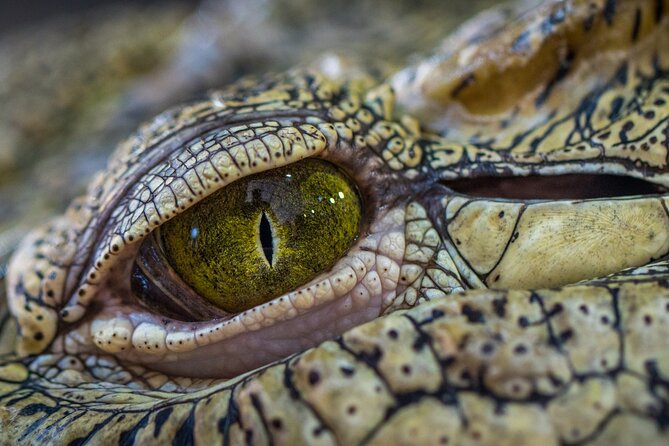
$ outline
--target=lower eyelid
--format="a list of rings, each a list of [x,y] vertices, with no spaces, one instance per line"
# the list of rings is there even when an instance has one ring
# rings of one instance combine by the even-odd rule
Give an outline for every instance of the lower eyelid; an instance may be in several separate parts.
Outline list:
[[[114,353],[124,360],[144,364],[167,373],[204,377],[229,377],[286,356],[332,338],[348,329],[379,316],[401,290],[400,271],[403,265],[404,245],[404,218],[398,218],[395,210],[386,214],[373,228],[377,232],[359,240],[345,257],[328,273],[299,289],[226,320],[190,323],[170,320],[136,309],[125,308],[127,315],[110,314],[107,318],[103,309],[91,327],[91,337],[100,349]],[[112,340],[112,326],[131,327],[132,334],[120,350],[118,336]]]

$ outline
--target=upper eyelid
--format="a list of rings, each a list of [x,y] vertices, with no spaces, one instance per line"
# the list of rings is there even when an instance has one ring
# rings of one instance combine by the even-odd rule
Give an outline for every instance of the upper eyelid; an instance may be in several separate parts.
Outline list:
[[[242,126],[220,129],[197,139],[187,146],[172,153],[170,157],[150,170],[132,186],[127,196],[112,210],[110,221],[96,243],[91,263],[61,313],[64,320],[71,322],[79,319],[108,275],[110,266],[114,265],[116,257],[123,256],[130,246],[134,246],[156,227],[231,182],[244,176],[271,168],[282,166],[306,157],[319,154],[329,146],[336,144],[330,124],[322,123],[308,124],[304,123],[288,126],[273,121],[263,123],[261,127]]]

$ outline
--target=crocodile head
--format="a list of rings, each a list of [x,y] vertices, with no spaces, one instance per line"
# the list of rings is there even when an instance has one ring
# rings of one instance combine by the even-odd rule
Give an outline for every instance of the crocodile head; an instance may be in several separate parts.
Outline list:
[[[430,57],[380,81],[364,75],[307,70],[244,80],[161,114],[119,145],[106,168],[67,212],[28,234],[11,260],[7,283],[8,305],[19,331],[15,340],[4,323],[0,369],[0,430],[16,442],[196,443],[485,444],[627,443],[637,438],[663,444],[669,412],[669,366],[663,345],[669,330],[669,234],[667,156],[669,145],[669,24],[666,1],[594,2],[576,1],[543,4],[515,19],[509,12],[487,13],[461,28]]]

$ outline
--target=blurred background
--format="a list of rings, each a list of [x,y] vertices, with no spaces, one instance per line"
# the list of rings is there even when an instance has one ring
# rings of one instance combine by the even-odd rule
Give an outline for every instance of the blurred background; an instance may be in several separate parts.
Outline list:
[[[181,1],[124,1],[78,0],[58,1],[38,0],[0,3],[0,277],[4,260],[27,229],[62,211],[74,196],[83,192],[91,175],[103,168],[110,151],[144,121],[168,107],[244,76],[282,70],[301,65],[313,65],[324,60],[344,60],[351,65],[371,72],[380,78],[418,57],[424,56],[459,23],[496,1],[490,0],[377,0],[314,2],[309,0]]]
[[[159,0],[65,0],[61,1],[45,0],[33,0],[31,1],[5,1],[0,4],[0,36],[31,24],[39,23],[61,14],[82,12],[95,9],[112,3],[119,4],[144,4],[159,3]],[[187,4],[187,0],[182,1]]]

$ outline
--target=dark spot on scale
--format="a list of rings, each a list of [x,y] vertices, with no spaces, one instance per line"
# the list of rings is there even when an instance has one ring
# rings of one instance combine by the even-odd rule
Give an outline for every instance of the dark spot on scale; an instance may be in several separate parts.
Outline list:
[[[579,309],[584,315],[588,315],[589,314],[589,310],[587,305],[583,304],[582,303],[579,307]]]
[[[656,115],[654,111],[651,110],[644,113],[644,118],[650,120],[654,119]]]
[[[649,326],[652,324],[653,320],[652,321],[652,316],[647,314],[646,316],[645,314],[643,318],[645,325]]]
[[[486,342],[482,344],[481,349],[481,353],[486,356],[491,354],[494,352],[495,348],[494,344],[490,342]]]
[[[308,381],[311,386],[314,386],[319,383],[320,379],[320,374],[315,370],[311,370],[308,374]]]
[[[500,211],[498,215],[498,216],[500,219],[504,218],[505,214],[505,212],[504,211]]]
[[[513,352],[514,354],[518,355],[522,355],[526,354],[528,350],[526,345],[524,344],[518,344],[514,347]]]
[[[620,96],[617,96],[612,100],[611,105],[611,110],[609,114],[609,120],[615,120],[619,115],[622,108],[624,104],[624,98]],[[604,139],[606,138],[601,138]]]
[[[605,325],[608,325],[610,321],[608,317],[608,316],[605,315],[601,317],[601,323]]]
[[[47,290],[46,293],[47,297],[51,297],[50,298],[54,297],[54,293],[53,290]]]
[[[403,374],[408,376],[409,375],[411,374],[412,370],[410,365],[404,364],[406,365],[402,365],[401,370]]]
[[[340,367],[340,370],[345,377],[350,377],[355,373],[355,369],[347,366],[344,366]]]
[[[283,428],[283,424],[282,420],[278,418],[273,418],[270,423],[273,429],[278,430],[282,430]]]
[[[559,337],[561,342],[566,342],[573,337],[574,334],[573,331],[574,330],[568,329],[560,333]]]
[[[502,318],[505,316],[506,310],[507,298],[505,297],[501,297],[503,298],[497,298],[492,301],[493,307],[493,309],[495,313],[498,317]]]
[[[42,332],[40,331],[39,331],[35,333],[33,337],[36,341],[40,341],[44,339],[44,336]]]
[[[350,406],[349,405],[346,411],[348,415],[354,415],[356,413],[357,409],[357,407],[353,405]]]
[[[469,303],[465,303],[461,308],[461,314],[464,315],[469,323],[485,323],[485,317],[481,311],[473,307]]]
[[[529,326],[531,324],[526,316],[520,316],[517,322],[520,327],[525,328]]]
[[[390,329],[387,333],[387,334],[389,338],[394,340],[398,338],[399,337],[399,333],[394,329]]]
[[[628,139],[627,133],[634,128],[634,122],[630,120],[631,121],[627,121],[623,124],[622,128],[619,133],[619,137],[622,142],[627,142],[629,138]]]
[[[39,314],[37,315],[36,316],[36,320],[40,321],[43,320],[43,315]]]

